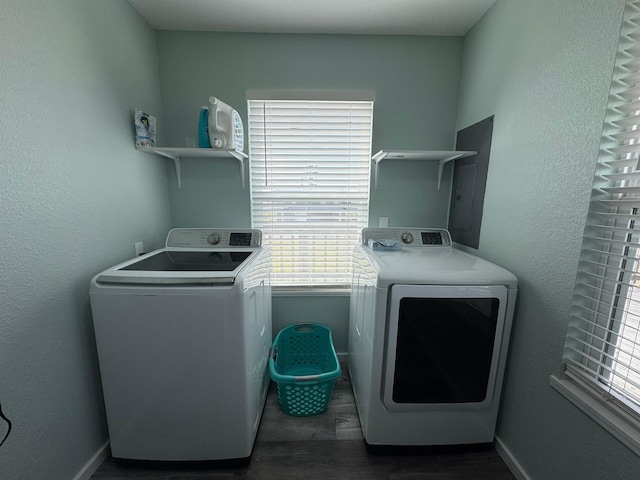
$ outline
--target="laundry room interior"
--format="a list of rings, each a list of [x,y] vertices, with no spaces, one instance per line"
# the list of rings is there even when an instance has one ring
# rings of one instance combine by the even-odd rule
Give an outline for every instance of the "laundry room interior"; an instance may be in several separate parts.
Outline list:
[[[245,153],[249,154],[247,91],[370,92],[374,98],[371,155],[379,151],[455,150],[457,132],[493,116],[493,131],[478,247],[464,249],[509,271],[517,277],[518,289],[495,438],[495,449],[517,479],[634,479],[640,470],[640,448],[621,440],[550,384],[550,378],[563,373],[563,354],[586,220],[626,0],[495,0],[467,31],[458,34],[270,33],[154,29],[129,1],[5,0],[0,8],[0,144],[2,151],[0,238],[0,414],[0,468],[0,479],[88,479],[109,453],[109,438],[89,294],[90,280],[101,271],[135,256],[134,245],[142,241],[145,253],[162,248],[171,228],[252,228],[251,199],[247,169],[243,180],[237,159],[183,158],[178,175],[173,161],[135,148],[133,120],[136,107],[157,117],[157,145],[183,147],[197,138],[198,112],[213,94],[237,110],[245,125]],[[377,189],[371,176],[368,226],[447,228],[454,166],[446,164],[439,181],[438,162],[388,160],[378,164]],[[331,328],[335,350],[342,361],[348,357],[350,290],[272,289],[272,334],[301,321],[322,324]]]

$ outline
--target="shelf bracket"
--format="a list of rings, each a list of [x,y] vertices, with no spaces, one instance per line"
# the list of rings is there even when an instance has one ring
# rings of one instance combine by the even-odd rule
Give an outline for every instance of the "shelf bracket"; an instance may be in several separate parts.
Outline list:
[[[372,156],[372,161],[374,165],[374,180],[375,190],[378,190],[378,185],[379,163],[386,158],[393,159],[419,160],[434,161],[438,161],[438,181],[437,188],[440,192],[444,165],[449,162],[461,158],[477,155],[478,151],[431,151],[427,150],[421,151],[411,151],[407,150],[401,151],[381,151]]]
[[[441,190],[442,174],[443,176],[444,165],[449,162],[457,159],[462,157],[469,156],[464,153],[459,153],[442,159],[438,161],[438,177],[437,190],[439,191]]]
[[[180,157],[171,154],[161,150],[150,148],[151,151],[156,154],[164,157],[173,160],[177,180],[178,188],[181,189],[181,166]]]
[[[378,182],[379,164],[387,155],[388,152],[382,151],[380,151],[371,157],[374,164],[374,187],[377,192],[378,189]]]
[[[161,147],[137,147],[138,150],[153,154],[173,160],[178,184],[178,188],[181,188],[181,158],[234,158],[239,162],[242,185],[242,189],[245,189],[246,182],[245,178],[246,160],[248,156],[242,152],[231,150],[219,150],[200,148]]]
[[[245,163],[246,155],[243,154],[236,151],[230,150],[229,153],[235,158],[239,161],[240,167],[241,181],[242,185],[242,189],[245,190]]]

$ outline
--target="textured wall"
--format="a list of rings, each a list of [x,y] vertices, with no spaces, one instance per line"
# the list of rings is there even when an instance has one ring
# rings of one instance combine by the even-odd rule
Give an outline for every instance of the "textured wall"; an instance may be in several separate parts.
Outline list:
[[[240,112],[247,128],[245,91],[253,89],[335,90],[369,90],[375,93],[373,136],[373,154],[381,149],[451,149],[455,140],[455,119],[461,56],[462,39],[453,37],[418,37],[339,35],[266,35],[158,31],[158,46],[163,107],[168,145],[183,146],[186,137],[195,137],[199,107],[213,94],[233,106]],[[250,191],[241,189],[237,162],[233,160],[217,161],[195,159],[183,161],[181,190],[177,189],[174,179],[170,179],[172,218],[175,227],[212,226],[250,226]],[[437,163],[431,162],[387,160],[380,164],[380,189],[371,191],[370,224],[377,227],[379,216],[388,216],[390,226],[445,226],[450,191],[450,168],[446,173],[442,190],[437,192]],[[274,334],[283,326],[309,319],[332,326],[336,348],[344,353],[347,343],[348,297],[323,296],[315,298],[278,296],[274,300]]]
[[[158,49],[164,117],[169,145],[183,146],[186,138],[196,136],[199,109],[212,94],[235,107],[247,125],[245,91],[255,89],[336,90],[367,90],[375,93],[373,137],[373,152],[383,149],[448,149],[453,147],[455,138],[455,120],[462,39],[454,37],[418,37],[339,35],[270,35],[158,31]],[[175,226],[250,226],[249,189],[241,191],[237,161],[188,160],[183,162],[182,191],[171,181],[172,218]],[[380,189],[371,193],[371,224],[378,226],[378,216],[389,216],[390,225],[446,225],[446,212],[449,199],[447,186],[438,193],[436,187],[437,165],[432,163],[386,161],[381,164]]]
[[[4,0],[0,6],[0,367],[0,401],[6,415],[13,421],[13,431],[0,450],[0,479],[69,479],[74,477],[107,438],[88,297],[89,279],[102,269],[133,255],[133,243],[141,239],[149,249],[160,245],[170,225],[166,162],[134,150],[132,111],[138,105],[160,114],[155,33],[142,21],[126,1],[90,2],[79,0]],[[0,421],[0,437],[7,431]]]
[[[549,375],[561,371],[561,357],[587,208],[623,10],[623,0],[499,0],[465,39],[459,106],[458,127],[462,128],[495,113],[494,131],[479,253],[514,272],[520,278],[519,298],[498,435],[533,480],[573,479],[638,478],[640,460],[549,386]]]

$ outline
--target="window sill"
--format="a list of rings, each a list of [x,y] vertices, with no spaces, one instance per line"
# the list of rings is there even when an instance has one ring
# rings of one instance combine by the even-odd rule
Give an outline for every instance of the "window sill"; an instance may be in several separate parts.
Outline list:
[[[570,372],[565,372],[564,378],[554,375],[550,376],[550,386],[566,398],[637,455],[640,455],[640,421],[630,414],[623,408],[610,400],[600,391]]]
[[[333,297],[346,296],[350,296],[350,286],[329,286],[325,287],[315,286],[300,287],[284,286],[272,286],[272,296],[311,296],[315,297],[322,296],[329,296]]]

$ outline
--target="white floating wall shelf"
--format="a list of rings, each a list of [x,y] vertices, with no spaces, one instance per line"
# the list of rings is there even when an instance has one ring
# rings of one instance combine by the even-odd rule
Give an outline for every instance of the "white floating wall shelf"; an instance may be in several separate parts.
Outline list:
[[[374,178],[375,190],[378,190],[378,182],[379,164],[384,160],[414,160],[437,161],[439,165],[438,176],[438,191],[440,191],[443,170],[446,163],[461,158],[477,155],[478,151],[441,151],[419,150],[408,150],[386,151],[382,150],[371,157],[374,164]]]
[[[185,158],[234,158],[238,160],[240,164],[242,187],[244,191],[245,187],[245,161],[248,157],[245,153],[232,150],[216,150],[208,148],[191,148],[169,147],[138,147],[138,150],[153,154],[173,160],[178,184],[178,187],[181,188],[181,160]]]

